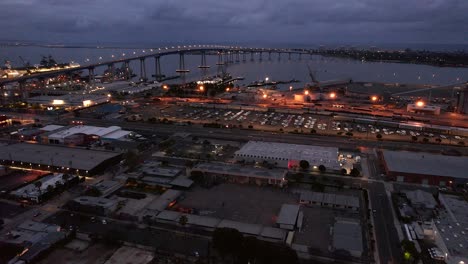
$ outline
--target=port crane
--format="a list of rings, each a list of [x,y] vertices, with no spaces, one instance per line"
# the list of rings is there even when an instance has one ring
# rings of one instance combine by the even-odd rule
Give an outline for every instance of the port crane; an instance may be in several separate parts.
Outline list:
[[[311,88],[318,88],[321,92],[322,90],[322,89],[320,85],[320,81],[318,81],[312,71],[310,66],[307,63],[307,66],[310,78],[311,78],[311,84],[308,86]]]

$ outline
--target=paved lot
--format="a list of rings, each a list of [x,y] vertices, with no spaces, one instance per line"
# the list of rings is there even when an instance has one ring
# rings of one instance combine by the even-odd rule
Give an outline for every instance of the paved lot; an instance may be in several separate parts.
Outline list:
[[[10,191],[15,189],[22,185],[23,184],[36,180],[40,176],[45,174],[44,172],[32,171],[12,170],[14,171],[10,171],[7,175],[0,176],[0,190]]]
[[[0,218],[12,218],[19,214],[20,214],[29,209],[27,208],[23,208],[18,205],[1,201],[0,202]]]
[[[77,264],[101,264],[105,262],[114,252],[119,247],[100,243],[92,245],[86,249],[80,252],[65,248],[61,247],[54,250],[49,254],[45,258],[38,262],[38,264],[58,263]]]
[[[185,199],[178,205],[187,208],[194,208],[198,210],[199,214],[249,223],[268,225],[274,225],[282,204],[287,203],[297,203],[298,197],[286,191],[271,187],[261,187],[246,185],[226,184],[223,184],[207,189],[196,187],[185,194]]]
[[[295,238],[293,243],[297,244],[306,245],[324,252],[328,252],[328,248],[332,241],[332,237],[330,234],[330,228],[333,226],[335,214],[333,210],[328,208],[308,207],[302,207],[301,210],[304,214],[303,225],[301,230],[295,233]]]

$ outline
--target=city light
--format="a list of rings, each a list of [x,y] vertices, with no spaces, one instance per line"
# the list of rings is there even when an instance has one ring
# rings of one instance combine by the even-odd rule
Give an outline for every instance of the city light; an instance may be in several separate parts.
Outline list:
[[[107,97],[111,98],[109,97],[113,96],[109,93],[108,95],[107,93]]]
[[[204,90],[204,86],[200,86],[199,89],[199,90],[203,92]]]
[[[290,85],[289,90],[292,91],[293,87],[291,86]]]
[[[228,86],[226,89],[226,92],[229,92],[230,90],[230,88]]]
[[[376,102],[378,99],[378,97],[376,96],[372,96],[371,99],[372,102]]]
[[[167,91],[168,87],[167,85],[163,85],[163,89],[166,89]]]
[[[329,96],[331,99],[335,99],[336,97],[336,93],[335,92],[331,92],[329,95]]]
[[[265,81],[269,81],[269,77],[267,77],[266,76]]]
[[[418,107],[422,107],[426,104],[422,101],[417,101],[416,104]]]
[[[267,94],[263,94],[263,98],[266,99],[267,98]]]
[[[305,95],[309,95],[309,91],[307,90],[305,90],[304,93]]]

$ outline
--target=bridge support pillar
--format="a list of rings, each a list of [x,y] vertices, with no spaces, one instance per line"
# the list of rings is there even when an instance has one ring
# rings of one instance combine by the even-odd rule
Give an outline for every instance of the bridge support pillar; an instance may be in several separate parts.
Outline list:
[[[271,51],[269,51],[268,54],[268,60],[271,61]]]
[[[202,51],[201,54],[201,65],[197,67],[200,68],[209,68],[211,67],[207,65],[206,59],[206,55],[205,51]]]
[[[26,85],[25,81],[20,81],[22,82],[18,82],[18,86],[20,95],[20,97],[22,100],[27,99],[28,95],[26,89]]]
[[[114,64],[112,63],[108,65],[109,80],[107,81],[112,82],[113,82],[115,76],[114,75],[115,71],[114,68]]]
[[[90,67],[89,69],[88,67],[88,81],[89,85],[92,85],[90,86],[94,85],[94,67]]]
[[[240,61],[240,55],[238,50],[236,53],[236,62],[239,63]]]
[[[262,59],[263,55],[261,50],[259,53],[259,61],[262,61],[263,57]]]
[[[250,61],[253,62],[254,60],[254,52],[250,52]]]
[[[243,58],[242,61],[245,62],[246,62],[246,54],[244,51],[242,54]]]
[[[299,53],[299,61],[302,60],[302,53]]]
[[[218,60],[216,64],[218,65],[222,65],[224,64],[223,61],[223,54],[222,52],[218,52]]]
[[[154,76],[157,81],[163,80],[161,79],[165,76],[163,75],[162,74],[160,62],[160,56],[156,56],[154,57],[155,61],[155,74]]]
[[[131,78],[131,73],[129,63],[129,61],[124,61],[123,66],[125,76],[126,80],[132,79]]]
[[[2,104],[5,104],[7,102],[7,98],[8,94],[6,94],[5,89],[5,85],[0,85],[0,96],[2,99]]]
[[[140,58],[140,78],[142,81],[146,81],[147,80],[146,71],[145,58]]]
[[[281,59],[281,52],[278,52],[278,61],[282,60]]]
[[[185,64],[184,53],[183,52],[179,53],[179,69],[175,71],[178,72],[180,74],[183,80],[183,83],[185,83],[185,73],[189,72],[190,71],[185,68]]]
[[[225,52],[224,55],[224,63],[227,64],[229,63],[229,52]]]
[[[291,60],[291,52],[288,52],[288,59]]]

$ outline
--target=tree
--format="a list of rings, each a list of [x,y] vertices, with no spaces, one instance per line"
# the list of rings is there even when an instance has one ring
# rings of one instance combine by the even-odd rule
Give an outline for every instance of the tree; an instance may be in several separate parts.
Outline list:
[[[458,143],[459,145],[464,146],[465,144],[465,142],[463,141],[459,141]]]
[[[423,142],[426,143],[430,142],[429,141],[429,139],[427,138],[423,138]]]
[[[350,173],[350,175],[354,177],[358,177],[360,176],[360,172],[359,169],[355,168],[353,168]]]
[[[409,240],[406,239],[402,241],[401,244],[403,251],[403,258],[406,264],[407,263],[416,263],[419,258],[419,254],[415,246],[414,242],[409,241]]]
[[[347,174],[347,170],[343,168],[344,169],[340,169],[342,170],[340,171],[342,175],[346,175]]]
[[[213,246],[223,258],[228,255],[238,255],[240,247],[238,247],[242,244],[243,238],[242,234],[236,229],[228,228],[218,228],[213,232],[212,239]]]
[[[416,142],[418,139],[418,137],[417,136],[413,136],[411,137],[412,141]]]
[[[310,166],[309,162],[305,160],[300,160],[299,165],[303,170],[305,170],[309,168]]]
[[[208,145],[211,143],[207,140],[204,140],[203,143],[203,145]]]
[[[84,193],[84,195],[88,196],[97,197],[101,196],[102,194],[102,192],[98,189],[96,187],[92,186],[93,187],[89,187]]]
[[[346,135],[352,137],[353,135],[353,133],[351,132],[346,132]]]
[[[180,216],[179,220],[179,224],[184,227],[185,227],[188,222],[188,219],[186,215],[181,215],[183,216]]]
[[[248,125],[249,130],[250,129],[253,129],[253,125]]]
[[[124,165],[128,167],[131,170],[133,170],[138,166],[139,162],[139,156],[136,152],[129,150],[131,151],[127,151],[124,156]]]
[[[312,134],[316,134],[317,133],[316,129],[311,129],[310,133]]]
[[[326,167],[323,165],[319,165],[319,167],[318,167],[320,172],[324,173],[325,171],[326,173]]]
[[[296,182],[300,182],[304,177],[305,176],[301,173],[296,173],[292,175],[292,177]]]
[[[40,193],[40,189],[42,185],[42,183],[39,179],[38,181],[34,182],[34,185],[38,190]]]
[[[54,187],[52,185],[48,185],[46,189],[48,194],[49,193],[50,193],[54,191]]]
[[[382,139],[382,135],[380,133],[376,135],[376,138],[380,140]]]
[[[441,143],[443,141],[439,138],[437,138],[434,140],[438,143]]]

